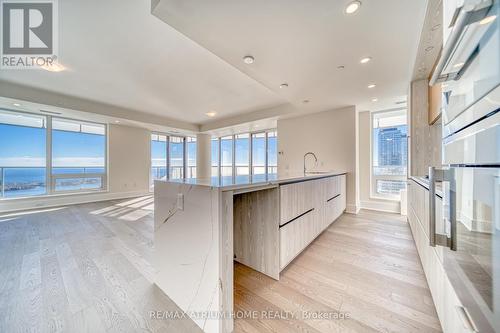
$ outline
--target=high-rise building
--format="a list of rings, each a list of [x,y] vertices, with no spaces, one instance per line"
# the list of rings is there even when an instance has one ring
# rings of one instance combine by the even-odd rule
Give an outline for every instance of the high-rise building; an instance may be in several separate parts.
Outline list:
[[[401,166],[406,165],[407,148],[406,145],[406,134],[401,128],[397,127],[393,127],[391,128],[385,128],[380,130],[378,137],[378,158],[379,166]]]

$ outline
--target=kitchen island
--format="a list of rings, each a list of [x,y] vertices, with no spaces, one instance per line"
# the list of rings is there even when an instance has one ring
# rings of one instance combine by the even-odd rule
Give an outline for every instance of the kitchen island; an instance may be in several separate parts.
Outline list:
[[[165,181],[155,181],[155,206],[154,215],[155,225],[154,242],[155,252],[156,284],[190,317],[206,332],[233,332],[233,259],[277,280],[281,271],[298,255],[324,230],[344,212],[346,205],[346,172],[326,172],[328,173],[273,175],[237,180],[224,178],[206,179],[188,179]]]

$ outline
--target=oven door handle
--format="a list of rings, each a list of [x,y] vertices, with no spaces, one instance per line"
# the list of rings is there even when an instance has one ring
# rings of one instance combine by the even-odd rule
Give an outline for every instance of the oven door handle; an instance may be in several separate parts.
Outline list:
[[[461,38],[467,26],[484,18],[493,4],[493,0],[483,0],[476,4],[469,4],[466,2],[462,7],[457,8],[458,14],[454,24],[453,29],[442,51],[441,55],[428,85],[432,86],[439,82],[442,82],[459,79],[467,69],[477,55],[477,51],[472,53],[458,72],[447,74],[442,73],[448,63],[453,55],[457,54],[456,50],[462,38]]]
[[[429,167],[429,245],[433,247],[437,245],[448,247],[452,250],[456,252],[457,238],[456,204],[456,190],[454,173],[454,169],[438,169],[434,167]],[[449,201],[450,238],[444,234],[440,234],[436,233],[436,181],[445,181],[450,183],[448,195]]]

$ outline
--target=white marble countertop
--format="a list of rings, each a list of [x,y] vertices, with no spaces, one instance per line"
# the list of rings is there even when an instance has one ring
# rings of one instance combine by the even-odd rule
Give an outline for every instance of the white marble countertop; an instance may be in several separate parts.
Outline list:
[[[160,182],[178,184],[185,184],[201,186],[206,186],[219,188],[224,191],[250,188],[255,187],[269,186],[292,182],[297,182],[342,175],[347,173],[343,171],[324,171],[326,172],[307,173],[293,172],[282,174],[276,174],[247,176],[239,176],[234,179],[230,177],[194,178],[185,179],[163,180],[155,180],[155,182]]]

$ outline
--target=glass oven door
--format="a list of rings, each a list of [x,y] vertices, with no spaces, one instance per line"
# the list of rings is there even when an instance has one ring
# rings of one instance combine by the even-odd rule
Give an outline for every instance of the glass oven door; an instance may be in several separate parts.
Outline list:
[[[446,272],[460,300],[469,313],[472,320],[480,332],[500,332],[500,166],[495,167],[456,167],[453,171],[456,194],[455,210],[456,222],[456,235],[455,250],[446,249],[443,254],[443,261]]]

